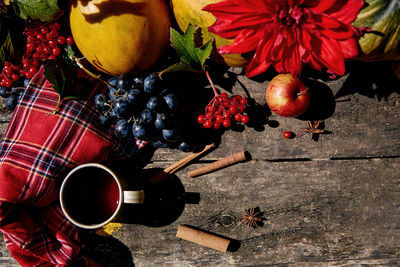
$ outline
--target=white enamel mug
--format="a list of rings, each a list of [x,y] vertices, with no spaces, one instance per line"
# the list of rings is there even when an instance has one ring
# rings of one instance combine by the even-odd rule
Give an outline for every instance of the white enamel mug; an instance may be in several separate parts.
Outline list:
[[[88,163],[76,167],[68,173],[63,182],[60,189],[59,197],[62,210],[68,220],[77,226],[86,229],[96,229],[116,220],[121,213],[124,205],[129,204],[140,204],[144,202],[144,191],[131,191],[127,190],[126,183],[123,177],[117,174],[109,168],[101,164],[95,163]]]

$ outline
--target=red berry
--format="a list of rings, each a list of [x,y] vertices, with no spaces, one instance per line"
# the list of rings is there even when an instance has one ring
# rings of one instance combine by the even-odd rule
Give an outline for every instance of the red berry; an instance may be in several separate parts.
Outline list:
[[[35,44],[30,42],[31,43],[27,43],[26,47],[27,51],[31,51],[35,50],[36,47]]]
[[[285,131],[283,134],[284,138],[289,139],[292,137],[292,132],[288,131]]]
[[[238,108],[240,112],[244,112],[245,108],[245,106],[240,104],[239,103]]]
[[[33,66],[30,68],[29,68],[28,72],[33,75],[38,71],[37,67]]]
[[[232,117],[232,114],[228,112],[227,112],[223,114],[224,118],[224,119],[228,119],[229,121]]]
[[[68,36],[66,39],[66,43],[71,46],[72,45],[74,44],[74,41],[72,36]]]
[[[53,55],[49,55],[48,59],[51,60],[56,60],[56,57]]]
[[[4,84],[5,87],[10,88],[12,87],[13,83],[14,82],[10,79],[5,79]]]
[[[50,55],[45,54],[47,53],[44,53],[40,54],[40,60],[45,61],[48,57]]]
[[[47,28],[41,28],[40,32],[41,30],[41,35],[42,33],[45,37],[48,32]]]
[[[36,34],[36,38],[39,40],[41,40],[41,41],[45,39],[45,38],[41,33],[37,33],[39,34]]]
[[[57,56],[61,55],[62,52],[60,48],[58,47],[54,47],[52,50],[52,54],[57,57]]]
[[[8,76],[12,75],[13,71],[11,67],[7,66],[6,65],[3,69],[3,72]]]
[[[36,48],[36,52],[40,54],[41,53],[43,52],[43,46],[37,46]]]
[[[224,116],[220,114],[221,115],[217,115],[216,118],[215,117],[217,123],[222,123],[224,119]]]
[[[60,24],[58,22],[54,22],[54,23],[50,25],[50,28],[54,29],[55,31],[59,31],[61,28]]]
[[[240,95],[236,95],[235,98],[240,101],[242,98]]]
[[[57,41],[55,40],[49,40],[48,43],[49,46],[54,48],[55,47],[57,46]]]
[[[229,107],[229,111],[232,115],[236,113],[237,113],[238,109],[233,105],[230,105]]]
[[[11,77],[13,81],[18,81],[20,77],[18,77],[20,76],[16,74],[12,74]]]
[[[49,35],[52,39],[56,39],[58,36],[59,35],[58,30],[57,31],[54,27],[50,32]]]
[[[57,40],[58,44],[62,45],[66,44],[66,38],[62,36],[59,36]]]
[[[224,119],[223,123],[222,123],[225,128],[229,128],[231,125],[231,120],[229,119]]]
[[[40,57],[39,53],[36,53],[36,52],[32,54],[32,57],[35,59],[39,59]]]
[[[199,115],[197,118],[198,123],[202,124],[205,123],[206,119],[207,118],[203,115]]]
[[[236,113],[234,116],[234,119],[237,121],[241,121],[242,119],[242,115],[240,113]]]
[[[222,98],[228,98],[228,97],[227,93],[221,93],[220,96]]]
[[[22,65],[22,67],[25,71],[26,70],[30,68],[30,64],[28,60],[26,63],[25,61]]]
[[[46,39],[50,41],[50,40],[54,40],[55,38],[52,37],[50,33],[47,33],[46,35]]]
[[[45,45],[43,47],[43,52],[49,55],[49,54],[53,53],[52,52],[49,46]]]
[[[212,120],[208,119],[210,120],[206,120],[203,124],[204,129],[205,128],[209,128],[213,127],[213,123],[214,124]]]
[[[9,61],[5,61],[4,64],[4,66],[11,66],[12,65]]]
[[[250,119],[248,115],[242,115],[241,122],[245,124],[249,123]]]
[[[246,98],[242,98],[241,100],[240,98],[240,104],[244,106],[246,106],[248,104],[248,100]]]
[[[27,79],[31,79],[33,76],[33,74],[32,74],[27,71],[25,72],[25,76]]]
[[[221,123],[217,122],[215,122],[213,128],[216,130],[220,129],[221,125]]]

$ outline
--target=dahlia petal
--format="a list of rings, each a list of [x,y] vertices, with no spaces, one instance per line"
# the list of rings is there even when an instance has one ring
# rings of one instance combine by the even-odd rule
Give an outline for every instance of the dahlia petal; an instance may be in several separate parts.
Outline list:
[[[310,24],[314,24],[318,26],[319,30],[320,33],[329,38],[338,39],[342,40],[350,38],[354,36],[354,32],[351,27],[347,26],[349,25],[344,24],[337,20],[324,14],[314,14],[313,19],[309,21]]]
[[[359,43],[357,39],[353,38],[354,39],[349,39],[341,41],[337,41],[340,46],[342,50],[344,58],[347,59],[352,58],[358,56],[359,52],[360,52],[359,47]]]
[[[256,29],[264,27],[269,23],[269,20],[263,16],[255,16],[248,14],[244,14],[246,15],[235,16],[234,20],[232,17],[228,20],[218,19],[213,25],[208,28],[210,32],[212,32],[224,38],[231,39],[235,38],[242,31],[248,29]]]
[[[249,30],[244,30],[239,33],[239,35],[235,38],[233,43],[229,45],[223,46],[219,48],[219,52],[223,54],[236,53],[245,53],[250,52],[256,49],[259,43],[262,38],[263,33],[260,31],[253,30],[251,29],[247,29]]]
[[[261,5],[260,1],[254,0],[241,1],[231,0],[223,0],[223,1],[205,6],[202,10],[210,12],[214,14],[215,15],[214,13],[224,13],[226,12],[232,14],[254,13],[258,13],[261,11],[259,10],[264,10],[268,12],[268,9],[265,9],[263,5]]]
[[[327,68],[329,70],[339,75],[343,75],[345,71],[344,58],[342,50],[340,45],[334,40],[325,38],[321,38],[319,39],[323,42],[320,48],[320,53],[318,54],[319,58],[324,64]]]
[[[255,76],[264,72],[268,69],[271,64],[271,61],[269,60],[270,56],[270,52],[272,48],[272,37],[273,33],[272,32],[268,32],[260,42],[254,55],[252,60],[249,63],[246,68],[246,75],[247,77],[251,77]]]
[[[334,1],[320,0],[305,0],[305,5],[315,12],[318,13],[324,13],[337,19],[345,24],[349,24],[353,22],[356,18],[359,12],[364,6],[364,0],[338,0]]]
[[[246,69],[245,73],[247,77],[253,77],[260,74],[264,72],[270,67],[271,63],[272,62],[267,62],[265,59],[264,61],[257,63],[251,61],[246,68]]]

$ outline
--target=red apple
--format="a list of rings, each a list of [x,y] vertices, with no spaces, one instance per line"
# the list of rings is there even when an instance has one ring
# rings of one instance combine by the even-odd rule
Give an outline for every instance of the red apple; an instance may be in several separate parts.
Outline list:
[[[305,112],[308,107],[310,103],[311,96],[309,90],[303,83],[300,79],[294,77],[290,74],[279,74],[271,80],[266,90],[266,101],[270,109],[275,113],[281,116],[290,117],[295,117],[300,115]]]

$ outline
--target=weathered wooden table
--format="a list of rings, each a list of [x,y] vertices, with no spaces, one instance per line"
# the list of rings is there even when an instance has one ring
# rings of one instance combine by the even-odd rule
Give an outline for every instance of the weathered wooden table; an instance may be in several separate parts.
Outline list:
[[[335,80],[321,80],[317,78],[311,83],[314,98],[311,112],[300,118],[283,118],[271,113],[265,105],[265,88],[270,76],[250,80],[240,74],[231,91],[242,94],[246,91],[257,103],[257,122],[242,129],[225,132],[217,149],[150,189],[150,198],[144,206],[132,208],[127,214],[121,227],[117,227],[108,238],[88,231],[83,234],[84,252],[108,266],[190,266],[331,265],[380,265],[387,266],[400,264],[400,84],[392,75],[389,63],[352,63],[348,68],[350,73]],[[179,224],[194,226],[230,238],[235,246],[225,253],[191,243],[175,237]],[[159,149],[153,153],[143,152],[140,159],[135,159],[136,166],[135,177],[149,177],[188,154],[175,150]],[[251,160],[205,175],[190,179],[186,172],[229,155],[243,149],[251,153]],[[241,217],[245,209],[257,207],[262,213],[263,225],[254,229],[243,226]],[[307,119],[323,121],[326,132],[316,140],[301,134]],[[0,266],[19,266],[11,257],[3,241],[0,241]],[[1,103],[1,134],[5,130],[10,115]],[[284,139],[281,134],[286,130],[297,132],[297,138]],[[229,69],[237,73],[240,69]]]

